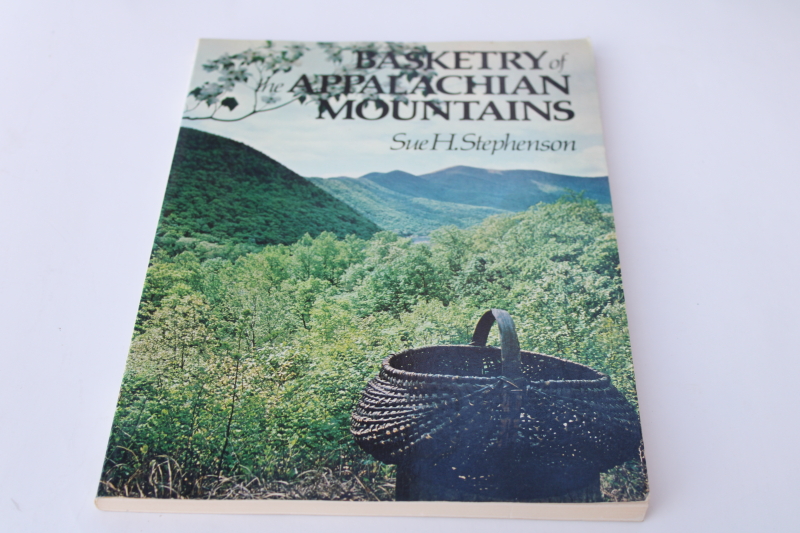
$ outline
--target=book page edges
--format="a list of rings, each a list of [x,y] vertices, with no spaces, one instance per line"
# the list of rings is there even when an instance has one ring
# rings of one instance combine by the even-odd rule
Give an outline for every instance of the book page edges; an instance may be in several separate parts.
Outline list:
[[[424,517],[487,518],[604,521],[643,521],[648,505],[648,499],[640,502],[564,503],[458,502],[356,502],[309,500],[205,500],[105,497],[97,497],[94,502],[98,509],[107,511],[169,513],[252,514],[283,514],[345,516],[401,516]]]

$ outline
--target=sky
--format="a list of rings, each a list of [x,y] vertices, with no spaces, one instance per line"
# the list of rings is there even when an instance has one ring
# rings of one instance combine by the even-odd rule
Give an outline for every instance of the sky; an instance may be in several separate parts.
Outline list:
[[[592,53],[588,40],[515,43],[424,43],[436,58],[444,51],[441,61],[450,71],[434,63],[437,78],[454,76],[442,82],[445,90],[464,93],[467,75],[479,82],[485,81],[484,76],[493,76],[493,95],[434,95],[440,100],[477,101],[470,106],[472,120],[462,120],[464,104],[452,104],[450,120],[434,117],[429,120],[395,120],[391,114],[380,120],[343,120],[343,114],[334,119],[318,119],[317,104],[288,103],[285,107],[250,116],[240,121],[183,120],[183,125],[240,141],[264,153],[305,177],[358,177],[371,172],[403,171],[418,175],[460,165],[497,170],[525,169],[588,177],[607,176],[607,171]],[[355,54],[344,52],[342,65],[328,61],[322,49],[314,43],[305,43],[309,49],[290,72],[275,74],[270,82],[284,84],[276,94],[280,99],[275,105],[291,100],[289,89],[305,74],[313,81],[314,76],[340,73],[343,66],[355,66]],[[264,41],[201,40],[189,89],[218,81],[219,72],[206,72],[201,65],[226,54],[234,54],[263,45]],[[508,100],[528,100],[542,108],[545,101],[566,100],[575,117],[568,120],[546,120],[532,111],[529,121],[510,121]],[[498,76],[506,76],[507,92],[511,92],[524,74],[541,94],[541,76],[549,76],[560,84],[568,76],[569,95],[550,85],[549,95],[530,95],[522,87],[516,96],[498,95]],[[253,105],[252,91],[236,90],[227,96],[234,96],[240,105],[230,113],[225,110],[215,115],[222,118],[239,116]],[[389,76],[399,73],[386,61],[384,68],[372,71],[387,88]],[[505,120],[496,120],[491,112],[475,120],[492,100]],[[455,70],[454,51],[491,52],[486,54],[461,54],[461,69]],[[539,60],[539,69],[530,69],[535,63],[522,54],[527,51]],[[543,150],[548,141],[568,150]],[[208,108],[202,103],[192,114],[202,116]],[[291,43],[274,42],[272,50],[281,50]],[[422,144],[422,149],[409,149],[409,140]],[[514,105],[518,117],[522,119],[522,103]],[[368,117],[377,112],[371,106],[363,113]],[[566,113],[553,112],[553,117],[567,118]],[[411,107],[401,106],[401,114],[410,113]],[[488,69],[481,69],[481,58],[486,58]],[[408,91],[417,81],[400,86]],[[507,58],[506,69],[502,69],[502,57]],[[335,110],[343,103],[331,102]],[[500,51],[519,53],[503,56]],[[523,71],[510,62],[514,58]],[[418,90],[416,100],[424,99]]]

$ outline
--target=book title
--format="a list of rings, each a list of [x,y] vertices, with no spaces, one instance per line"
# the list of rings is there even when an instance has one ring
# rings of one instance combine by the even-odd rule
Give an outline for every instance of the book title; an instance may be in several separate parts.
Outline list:
[[[336,120],[375,120],[392,119],[402,121],[435,119],[469,121],[570,121],[576,117],[570,97],[570,75],[566,73],[567,53],[555,55],[546,51],[415,51],[406,53],[393,51],[353,50],[355,66],[332,74],[302,74],[286,90],[302,101],[310,99],[318,103],[317,119]],[[269,89],[274,93],[281,92],[285,84],[276,84]]]

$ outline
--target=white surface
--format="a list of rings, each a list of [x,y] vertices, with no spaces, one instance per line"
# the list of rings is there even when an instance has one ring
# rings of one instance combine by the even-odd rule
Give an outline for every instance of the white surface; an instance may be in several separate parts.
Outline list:
[[[474,532],[502,527],[504,532],[629,531],[792,531],[797,527],[800,379],[800,259],[799,98],[800,4],[789,2],[666,1],[659,7],[638,2],[425,1],[387,2],[207,2],[4,2],[0,10],[0,228],[3,246],[0,256],[0,531],[283,531]],[[452,519],[170,515],[101,513],[92,504],[193,59],[197,37],[317,40],[535,40],[586,37],[595,44],[607,146],[652,487],[651,512],[642,524],[574,523]]]

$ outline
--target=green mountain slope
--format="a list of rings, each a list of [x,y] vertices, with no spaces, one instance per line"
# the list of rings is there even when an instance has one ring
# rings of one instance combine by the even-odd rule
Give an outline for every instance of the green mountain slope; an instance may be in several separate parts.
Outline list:
[[[268,244],[287,244],[295,242],[307,232],[314,236],[324,231],[330,231],[341,237],[352,233],[366,239],[381,228],[355,210],[262,153],[241,143],[222,137],[188,128],[181,128],[178,140],[156,238],[156,247],[172,255],[186,249],[201,248],[206,251],[237,245],[243,252]]]
[[[499,209],[440,201],[412,195],[419,192],[413,189],[413,179],[419,179],[410,174],[394,172],[398,187],[404,185],[405,194],[389,189],[367,179],[341,178],[309,178],[310,181],[354,208],[381,227],[395,231],[403,235],[427,235],[436,228],[446,225],[465,227],[479,223],[488,216],[508,212]]]

